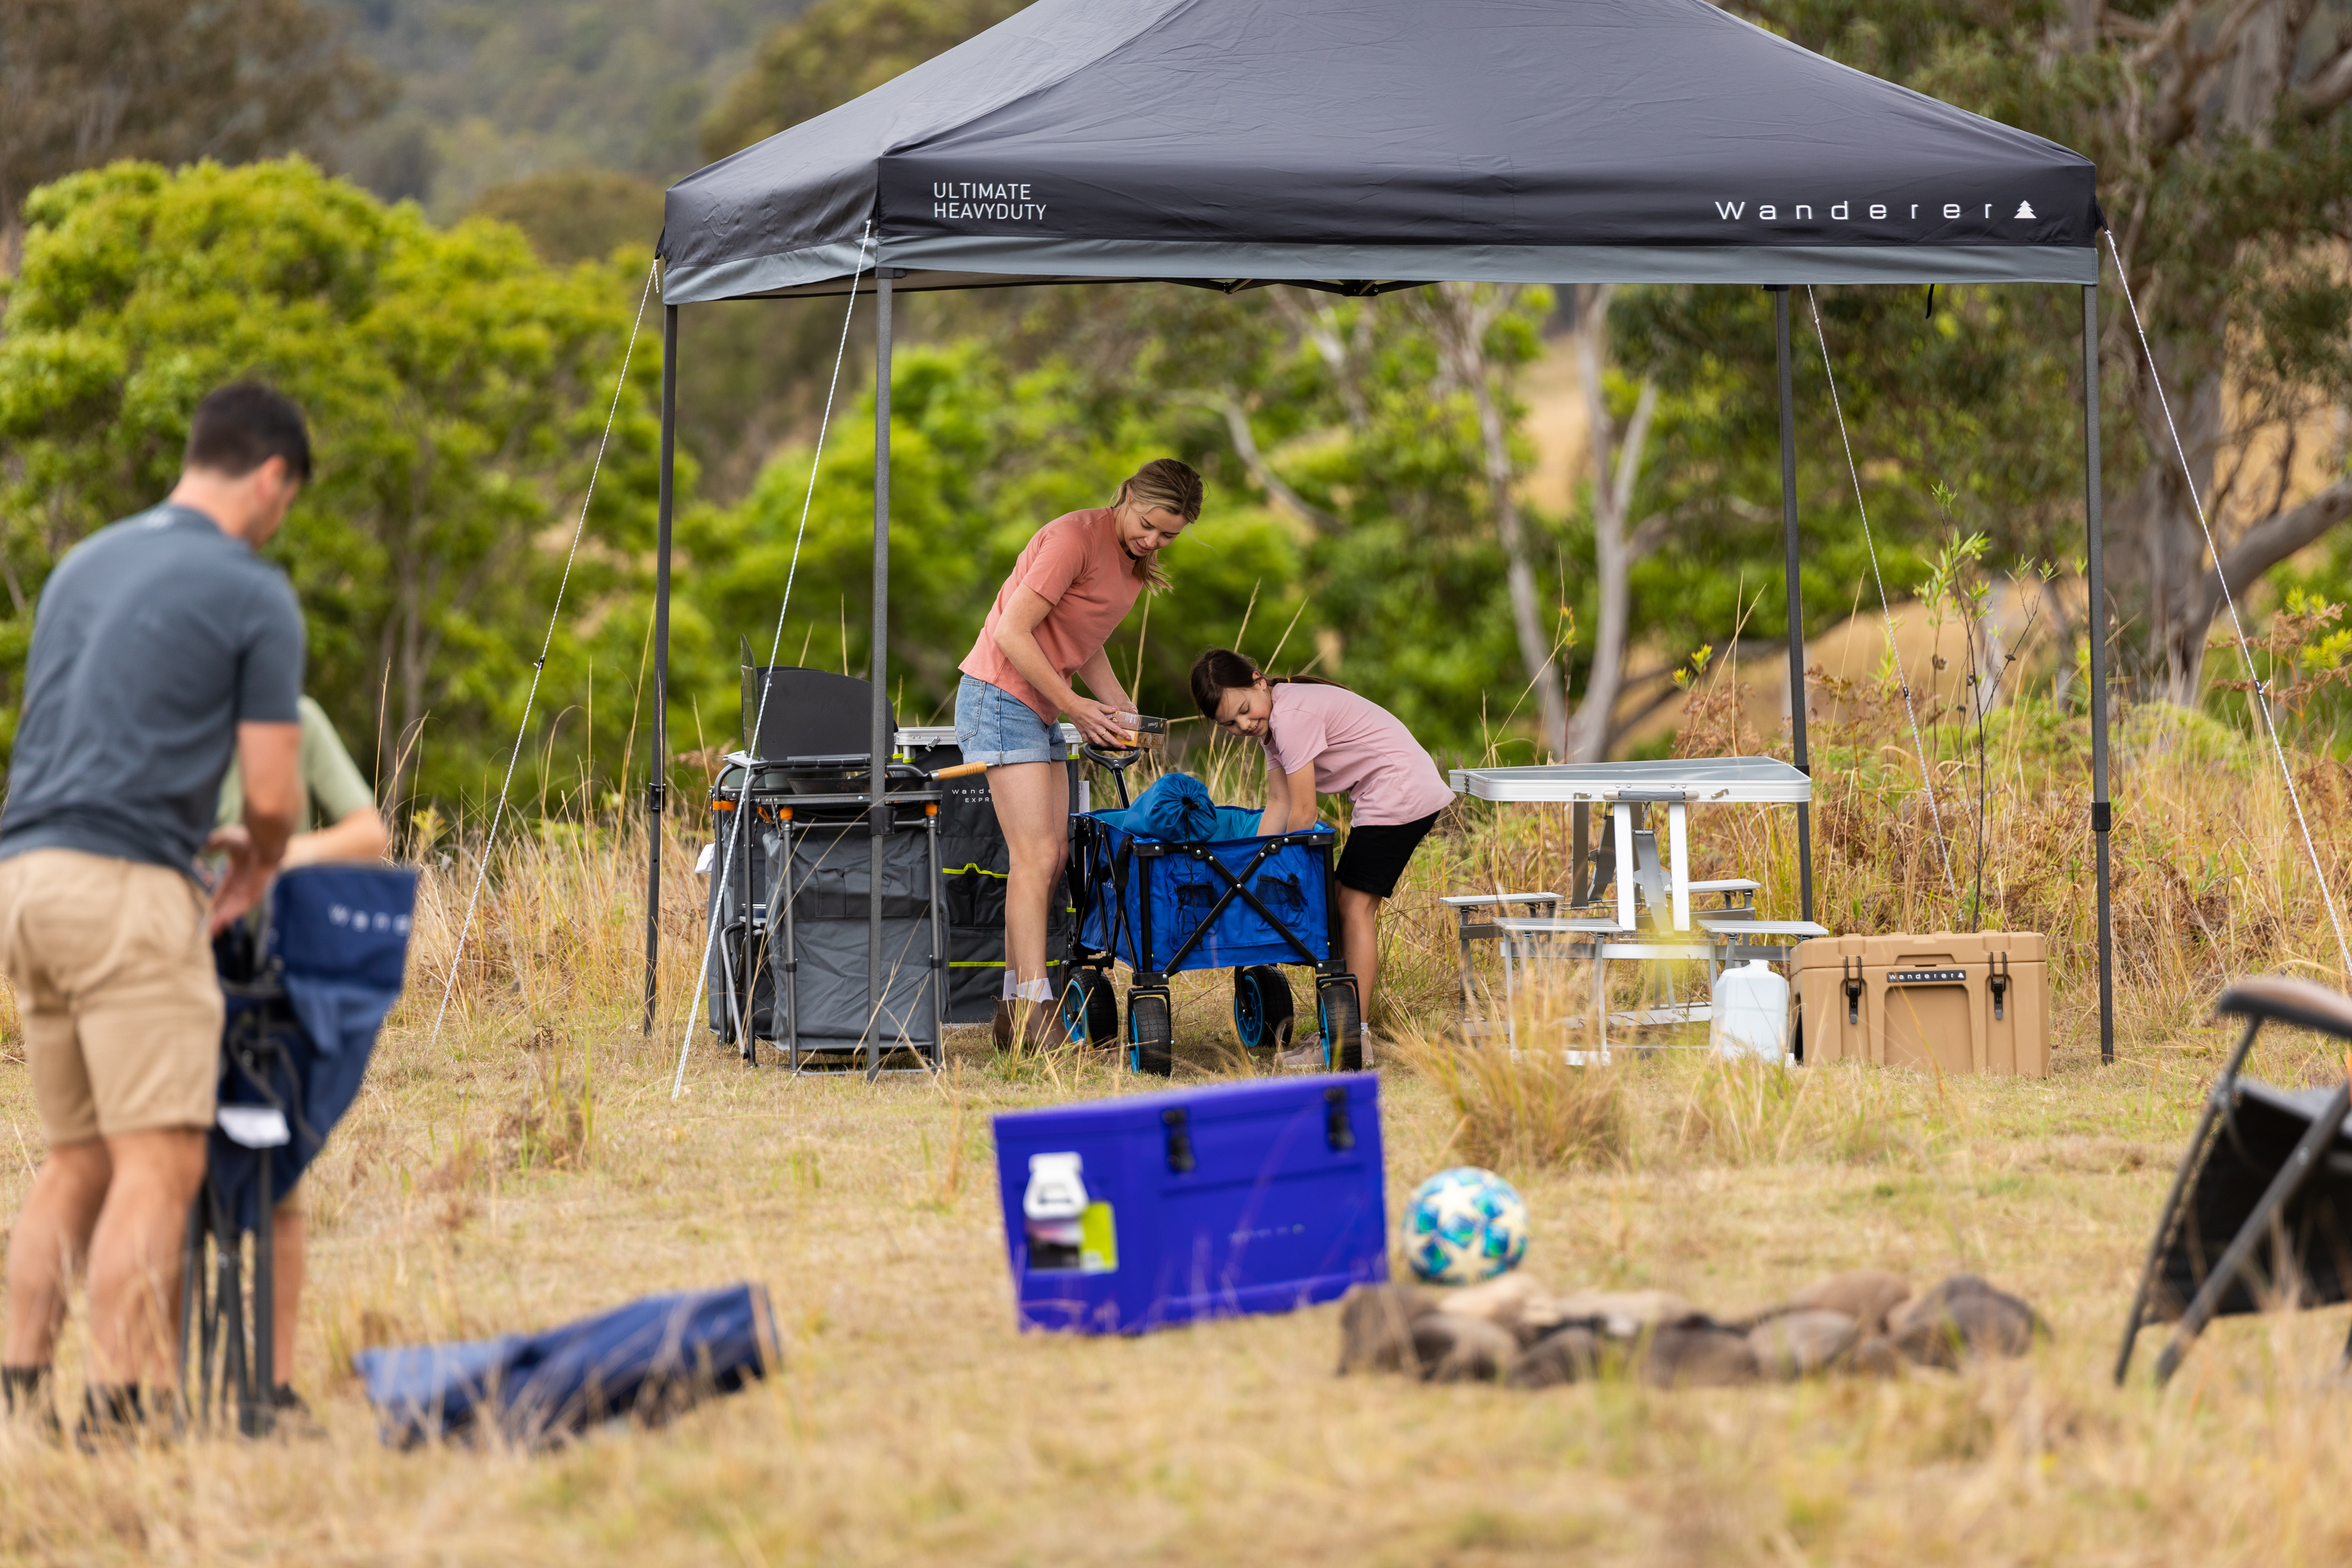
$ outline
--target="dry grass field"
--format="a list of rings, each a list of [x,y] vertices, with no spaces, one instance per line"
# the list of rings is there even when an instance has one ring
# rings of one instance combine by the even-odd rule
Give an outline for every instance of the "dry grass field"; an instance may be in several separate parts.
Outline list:
[[[1336,1308],[1108,1342],[1015,1333],[993,1180],[992,1114],[1137,1087],[1103,1058],[996,1058],[978,1031],[939,1079],[820,1080],[747,1068],[697,1033],[683,1099],[668,1092],[701,929],[692,879],[669,878],[664,1021],[650,1039],[635,1030],[641,875],[628,835],[553,824],[500,852],[439,1045],[430,1036],[471,873],[464,859],[427,879],[411,994],[384,1036],[366,1092],[310,1179],[315,1255],[296,1377],[328,1427],[322,1441],[211,1440],[91,1460],[0,1435],[0,1559],[47,1562],[821,1563],[2329,1563],[2352,1558],[2352,1394],[2333,1374],[2345,1314],[2228,1321],[2210,1332],[2168,1392],[2110,1386],[2116,1335],[2161,1190],[2225,1040],[2203,1012],[2227,973],[2282,968],[2331,977],[2333,943],[2263,760],[2210,727],[2138,723],[2118,769],[2119,1060],[2102,1068],[2090,1022],[2088,840],[2068,721],[2022,715],[1996,736],[1989,804],[1987,921],[2050,931],[2057,962],[2057,1065],[2046,1081],[1953,1080],[1862,1068],[1743,1069],[1671,1049],[1549,1088],[1608,1104],[1549,1125],[1445,1093],[1454,960],[1438,893],[1563,878],[1564,822],[1542,813],[1465,812],[1417,863],[1392,929],[1397,1004],[1381,1066],[1391,1208],[1420,1177],[1471,1150],[1500,1149],[1536,1219],[1527,1268],[1551,1288],[1660,1286],[1730,1312],[1849,1266],[1983,1273],[2038,1305],[2055,1334],[2028,1360],[1896,1380],[1667,1393],[1612,1381],[1536,1393],[1335,1375]],[[781,1319],[783,1363],[765,1384],[656,1430],[610,1428],[557,1453],[383,1448],[347,1363],[360,1346],[541,1326],[654,1290],[761,1279]],[[1894,754],[1862,736],[1834,737],[1817,816],[1822,917],[1838,930],[1940,925],[1952,912],[1926,817]],[[1712,857],[1764,877],[1773,913],[1794,909],[1787,821],[1727,812],[1698,833]],[[1179,1017],[1181,1084],[1234,1072],[1223,974],[1190,977]],[[13,1047],[0,1066],[0,1211],[14,1212],[40,1149],[27,1087]],[[2352,794],[2332,763],[2304,773],[2330,862],[2352,830]],[[2312,1042],[2284,1037],[2256,1065],[2297,1084],[2339,1069]],[[1530,1060],[1484,1070],[1556,1079],[1571,1070]]]

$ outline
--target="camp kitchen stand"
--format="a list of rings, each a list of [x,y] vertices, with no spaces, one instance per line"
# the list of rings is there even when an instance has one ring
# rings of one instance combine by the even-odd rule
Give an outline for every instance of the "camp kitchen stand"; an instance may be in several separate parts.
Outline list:
[[[1597,1053],[1606,1053],[1606,1026],[1702,1021],[1710,1016],[1706,1003],[1610,1016],[1606,1010],[1605,965],[1609,961],[1704,961],[1711,977],[1722,964],[1754,960],[1790,963],[1796,941],[1828,934],[1816,921],[1758,919],[1752,879],[1690,880],[1687,808],[1695,805],[1762,804],[1804,805],[1810,802],[1810,777],[1772,757],[1733,758],[1456,769],[1450,775],[1455,793],[1495,802],[1572,804],[1572,886],[1566,917],[1538,912],[1559,908],[1561,897],[1553,891],[1460,895],[1443,900],[1454,909],[1465,1009],[1478,1005],[1471,953],[1474,941],[1494,940],[1505,967],[1504,1009],[1513,1046],[1517,1045],[1513,1003],[1519,963],[1587,961],[1592,964]],[[1597,804],[1607,810],[1612,836],[1601,847],[1591,844],[1591,811]],[[1650,812],[1664,808],[1664,853]],[[1694,910],[1693,900],[1720,898],[1721,908]],[[1649,916],[1646,935],[1636,905]],[[1515,907],[1523,913],[1492,915]]]
[[[745,668],[742,733],[753,736],[753,750],[730,753],[710,790],[713,830],[708,898],[713,935],[707,975],[711,1027],[755,1066],[761,1038],[779,1044],[791,1071],[839,1070],[935,1070],[942,1064],[948,945],[940,845],[940,789],[923,768],[895,760],[886,766],[882,833],[866,787],[871,770],[864,747],[872,689],[868,682],[814,668]]]

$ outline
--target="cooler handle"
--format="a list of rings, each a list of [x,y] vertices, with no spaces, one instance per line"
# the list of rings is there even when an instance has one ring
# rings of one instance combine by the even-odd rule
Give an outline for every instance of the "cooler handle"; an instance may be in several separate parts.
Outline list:
[[[1188,1113],[1183,1108],[1170,1108],[1162,1111],[1162,1121],[1166,1130],[1166,1159],[1169,1170],[1174,1173],[1188,1173],[1195,1168],[1195,1161],[1187,1129]]]
[[[1328,1146],[1336,1153],[1354,1149],[1355,1142],[1349,1113],[1347,1090],[1342,1087],[1331,1086],[1325,1090],[1326,1110],[1325,1129]]]

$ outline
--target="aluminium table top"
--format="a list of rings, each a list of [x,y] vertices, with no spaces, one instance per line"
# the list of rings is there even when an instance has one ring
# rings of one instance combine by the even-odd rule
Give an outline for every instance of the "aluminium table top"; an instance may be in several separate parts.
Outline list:
[[[1730,757],[1637,762],[1465,768],[1453,770],[1449,779],[1455,793],[1496,802],[1651,802],[1797,804],[1810,802],[1810,778],[1788,763],[1770,757]]]

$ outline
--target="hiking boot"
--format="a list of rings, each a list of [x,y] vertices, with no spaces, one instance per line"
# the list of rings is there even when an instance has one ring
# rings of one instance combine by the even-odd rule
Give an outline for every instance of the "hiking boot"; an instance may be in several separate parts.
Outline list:
[[[1321,1073],[1326,1071],[1322,1036],[1309,1036],[1305,1042],[1289,1049],[1278,1051],[1274,1058],[1275,1070],[1285,1073]]]
[[[1027,1008],[1028,1014],[1021,1032],[1022,1048],[1031,1051],[1063,1048],[1071,1045],[1071,1039],[1062,1022],[1058,1004],[1049,1000],[1020,1004]]]
[[[1015,1003],[1008,998],[997,1002],[991,1026],[992,1041],[994,1049],[1000,1053],[1007,1052],[1013,1048],[1015,1036]]]
[[[110,1385],[92,1384],[86,1388],[84,1410],[74,1430],[74,1446],[86,1456],[136,1447],[148,1431],[148,1423],[141,1389],[137,1384]]]
[[[62,1444],[62,1426],[47,1384],[51,1369],[46,1365],[0,1367],[0,1390],[4,1390],[6,1414],[10,1423],[32,1433],[51,1445]]]
[[[315,1415],[306,1400],[288,1383],[279,1383],[270,1392],[268,1403],[273,1416],[275,1433],[284,1437],[308,1440],[321,1439],[327,1436],[325,1426]]]

